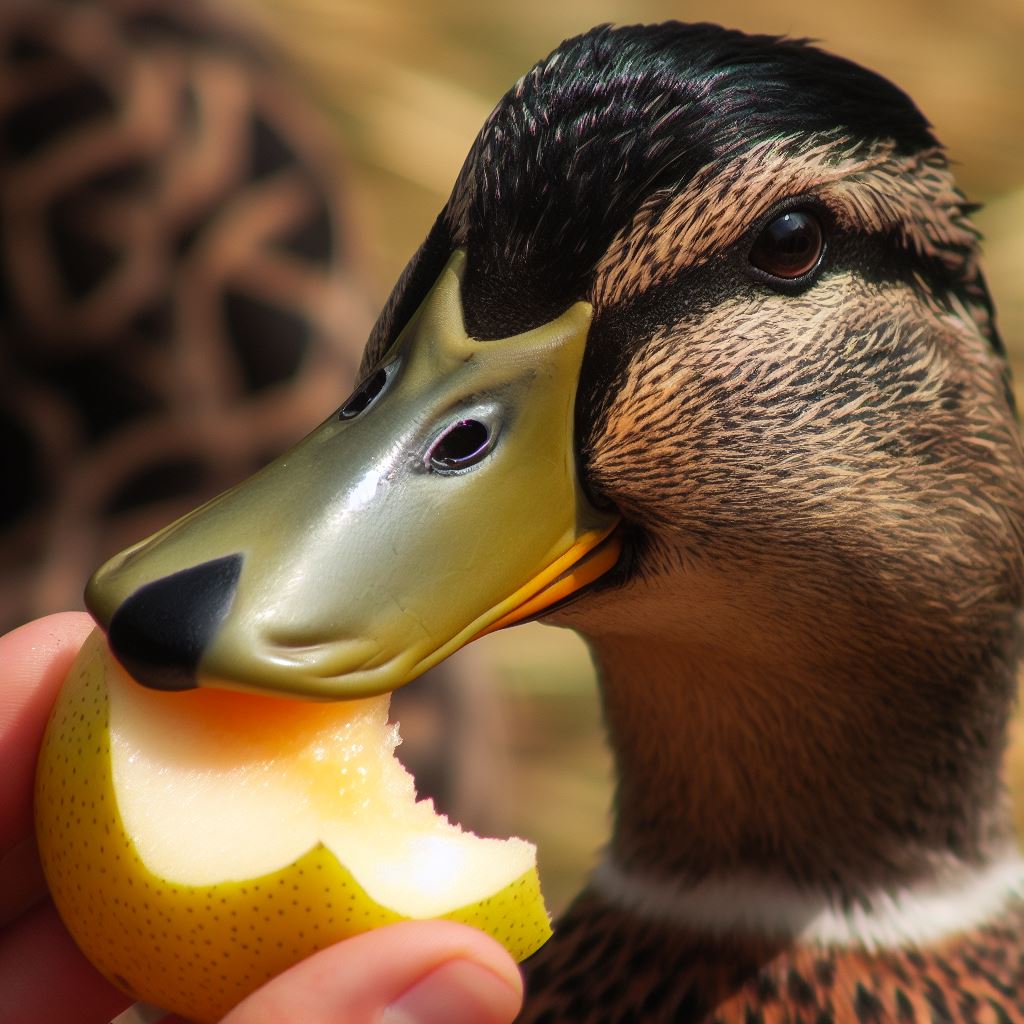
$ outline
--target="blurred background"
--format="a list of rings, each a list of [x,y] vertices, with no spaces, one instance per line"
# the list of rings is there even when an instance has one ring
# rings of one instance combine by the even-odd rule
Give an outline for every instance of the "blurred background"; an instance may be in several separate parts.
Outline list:
[[[500,94],[563,38],[603,21],[711,20],[750,31],[805,36],[885,74],[917,100],[958,164],[962,189],[985,207],[976,219],[986,236],[986,268],[1020,386],[1024,370],[1024,9],[1019,0],[864,0],[857,4],[743,0],[481,4],[466,0],[422,4],[408,0],[180,0],[6,0],[0,7],[5,73],[0,91],[2,134],[3,339],[0,343],[0,441],[6,461],[0,500],[0,618],[6,626],[43,611],[78,604],[83,579],[97,562],[253,469],[340,403],[373,316],[444,202],[473,137]],[[557,911],[577,887],[606,834],[609,776],[590,664],[582,644],[564,632],[533,625],[488,637],[457,658],[443,681],[423,683],[400,716],[417,775],[460,820],[483,829],[524,835],[539,844],[546,894]],[[1011,770],[1024,776],[1024,758],[1014,751]]]

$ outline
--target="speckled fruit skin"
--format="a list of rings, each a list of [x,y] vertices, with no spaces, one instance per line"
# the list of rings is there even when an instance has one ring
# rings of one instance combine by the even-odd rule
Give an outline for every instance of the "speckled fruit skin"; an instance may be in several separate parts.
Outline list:
[[[39,761],[36,794],[37,836],[45,874],[62,918],[85,955],[109,979],[132,997],[164,1007],[201,1024],[217,1020],[249,993],[293,963],[332,943],[402,918],[370,899],[334,855],[319,844],[290,865],[263,877],[199,887],[178,886],[152,875],[140,860],[122,826],[111,778],[105,661],[109,656],[102,635],[96,631],[87,641],[65,681],[49,723]],[[494,936],[520,961],[540,947],[551,933],[534,869],[491,897],[442,916],[478,927]]]

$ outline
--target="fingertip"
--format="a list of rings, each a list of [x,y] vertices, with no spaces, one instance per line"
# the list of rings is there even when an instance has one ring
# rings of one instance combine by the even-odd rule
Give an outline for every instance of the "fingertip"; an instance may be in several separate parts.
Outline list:
[[[0,663],[3,667],[3,686],[0,690],[0,738],[27,706],[38,700],[40,693],[51,702],[81,645],[97,623],[85,612],[59,612],[27,623],[0,637]]]
[[[511,986],[508,978],[495,972],[477,961],[460,958],[447,961],[416,982],[385,1009],[379,1019],[381,1024],[511,1024],[522,1005],[521,985]]]
[[[464,1019],[479,1024],[511,1024],[522,1003],[522,980],[516,963],[500,944],[475,928],[449,921],[402,922],[372,931],[327,948],[299,963],[252,994],[224,1018],[223,1024],[267,1024],[284,1019],[302,1020],[306,1024],[327,1024],[342,1019],[351,1024],[379,1024],[386,1009],[395,1022],[419,1020],[412,1012],[425,1013],[433,1006],[443,1015],[432,1018],[457,1024]],[[473,1009],[471,1017],[450,1016],[459,1004]]]
[[[95,624],[91,617],[82,612],[67,612],[51,615],[24,625],[0,638],[0,761],[6,768],[0,776],[0,852],[30,835],[33,779],[37,754],[53,702],[77,652]]]
[[[16,638],[30,638],[30,644],[48,644],[60,647],[68,637],[81,641],[92,629],[96,628],[96,622],[88,612],[80,611],[63,611],[46,615],[23,624],[11,630],[0,638],[0,642],[5,643]]]
[[[392,942],[415,943],[436,957],[436,963],[457,957],[471,961],[491,971],[521,996],[523,989],[522,977],[518,965],[506,949],[495,939],[479,929],[458,922],[441,920],[437,921],[410,921],[390,926],[394,933]]]

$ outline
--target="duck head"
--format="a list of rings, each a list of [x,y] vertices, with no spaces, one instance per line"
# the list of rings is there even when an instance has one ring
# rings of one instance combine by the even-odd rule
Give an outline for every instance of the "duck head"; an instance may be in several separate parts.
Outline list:
[[[144,684],[172,687],[209,684],[350,697],[399,685],[481,632],[532,614],[580,630],[594,647],[620,770],[616,855],[671,870],[779,861],[801,879],[816,874],[821,835],[830,834],[829,873],[886,871],[940,849],[971,858],[1007,835],[999,804],[998,760],[1012,691],[1024,575],[1024,457],[969,212],[929,125],[906,95],[877,75],[806,45],[699,24],[597,29],[564,43],[511,88],[482,128],[442,213],[395,288],[368,342],[357,393],[296,449],[244,484],[103,566],[86,596],[119,656]]]

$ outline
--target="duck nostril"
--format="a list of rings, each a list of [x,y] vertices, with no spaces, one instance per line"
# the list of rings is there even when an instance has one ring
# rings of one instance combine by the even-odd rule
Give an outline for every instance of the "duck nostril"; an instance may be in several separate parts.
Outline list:
[[[351,419],[359,415],[373,402],[383,389],[387,379],[387,371],[383,368],[378,370],[360,385],[339,411],[338,416],[339,420]]]
[[[427,460],[431,468],[443,472],[449,472],[466,468],[479,462],[491,449],[491,435],[487,426],[477,420],[467,419],[458,422],[448,429],[429,450]]]

